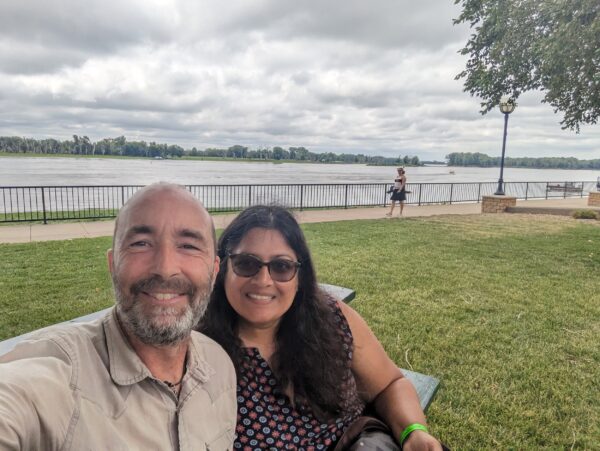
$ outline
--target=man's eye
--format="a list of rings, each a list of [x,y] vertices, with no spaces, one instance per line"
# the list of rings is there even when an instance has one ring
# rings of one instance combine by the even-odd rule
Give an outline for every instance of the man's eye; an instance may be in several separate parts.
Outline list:
[[[148,245],[148,242],[146,241],[137,241],[130,244],[130,247],[143,247]]]
[[[198,250],[200,249],[196,246],[192,244],[183,244],[181,247],[188,250]]]

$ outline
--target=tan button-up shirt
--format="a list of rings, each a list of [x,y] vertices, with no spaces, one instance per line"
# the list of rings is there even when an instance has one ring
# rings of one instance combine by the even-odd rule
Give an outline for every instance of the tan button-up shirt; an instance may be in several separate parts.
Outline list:
[[[128,343],[112,309],[104,318],[85,324],[51,327],[22,342],[12,351],[0,357],[0,450],[230,450],[234,439],[237,407],[235,373],[231,362],[224,350],[212,340],[193,331],[187,356],[187,368],[178,398],[163,382],[154,378]]]

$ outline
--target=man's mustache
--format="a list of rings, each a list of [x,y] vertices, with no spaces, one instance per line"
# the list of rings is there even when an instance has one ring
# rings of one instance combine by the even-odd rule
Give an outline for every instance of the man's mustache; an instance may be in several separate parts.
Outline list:
[[[150,292],[158,290],[174,292],[181,294],[186,294],[191,298],[195,295],[196,290],[193,284],[186,278],[179,277],[166,280],[159,275],[156,275],[140,280],[131,286],[130,290],[133,295],[138,295],[143,292]]]

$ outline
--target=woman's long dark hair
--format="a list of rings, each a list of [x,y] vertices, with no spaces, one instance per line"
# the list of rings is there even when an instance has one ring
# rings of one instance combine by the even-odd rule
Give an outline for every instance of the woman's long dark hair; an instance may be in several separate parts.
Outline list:
[[[253,206],[243,211],[224,231],[219,240],[218,249],[221,265],[206,313],[200,323],[198,329],[219,343],[229,354],[239,374],[243,357],[242,343],[237,334],[238,315],[228,302],[224,285],[228,269],[227,254],[232,253],[248,232],[255,228],[271,229],[280,232],[301,263],[298,273],[298,289],[291,307],[282,317],[276,335],[276,350],[272,359],[273,370],[277,375],[283,387],[292,386],[296,401],[309,404],[317,416],[324,419],[336,416],[344,411],[351,395],[342,390],[348,378],[350,364],[333,310],[326,297],[318,287],[315,271],[307,244],[300,226],[291,213],[281,206]]]

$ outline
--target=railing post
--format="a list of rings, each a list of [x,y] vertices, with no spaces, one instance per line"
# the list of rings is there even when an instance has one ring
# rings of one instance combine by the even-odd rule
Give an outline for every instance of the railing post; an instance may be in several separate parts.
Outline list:
[[[345,197],[344,208],[347,209],[348,207],[348,184],[346,184],[345,187]]]
[[[481,199],[481,184],[483,183],[479,182],[478,184],[478,188],[477,203],[479,203]]]
[[[300,209],[302,212],[303,208],[303,200],[304,184],[300,185]]]
[[[525,200],[528,200],[528,188],[529,182],[526,182],[526,187]]]
[[[564,182],[564,192],[563,199],[566,199],[567,187],[567,182]]]
[[[545,198],[547,201],[548,197],[548,190],[549,182],[546,182],[546,191]]]
[[[419,184],[419,192],[418,201],[418,205],[421,206],[421,202],[422,188],[423,190],[422,185],[424,184],[420,183]]]
[[[252,185],[249,185],[249,191],[248,189],[249,194],[248,201],[248,206],[250,207],[252,204]]]
[[[454,183],[451,183],[450,199],[450,206],[452,203],[453,193],[453,189]]]
[[[124,186],[121,186],[121,207],[123,206],[125,201],[124,198]]]
[[[47,224],[47,220],[45,202],[45,192],[44,187],[41,188],[42,192],[42,198],[43,216],[43,223],[46,224]]]

